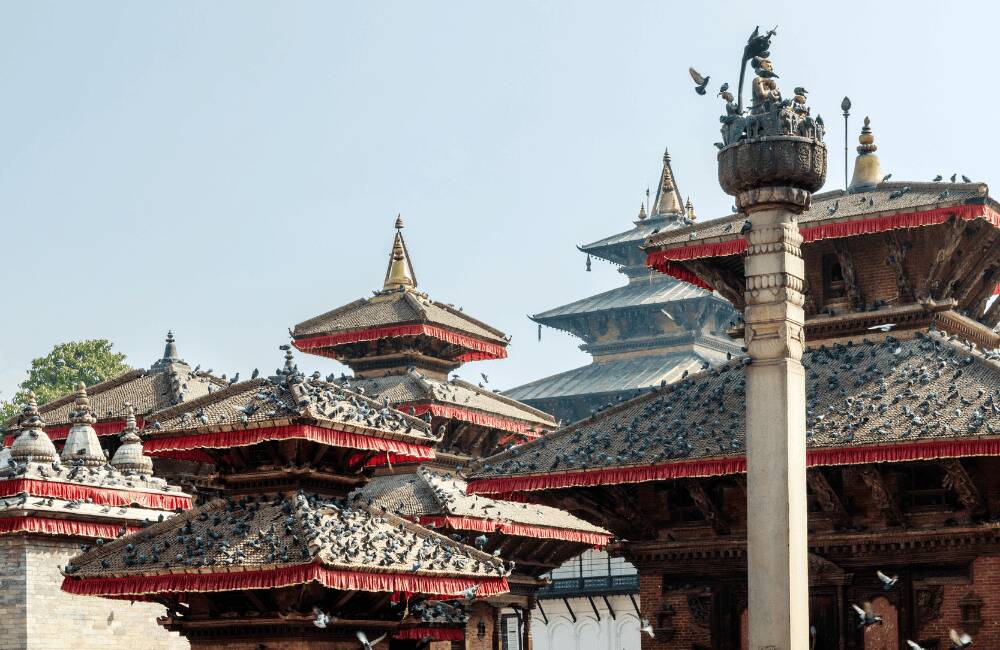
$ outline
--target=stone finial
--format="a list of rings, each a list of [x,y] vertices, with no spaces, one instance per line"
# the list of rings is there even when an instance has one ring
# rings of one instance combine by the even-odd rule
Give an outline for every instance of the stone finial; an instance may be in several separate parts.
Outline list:
[[[168,330],[166,337],[166,342],[163,357],[163,361],[177,361],[179,358],[175,341],[172,331]]]
[[[33,392],[28,392],[28,400],[23,406],[18,422],[20,433],[11,446],[10,453],[11,458],[16,462],[24,463],[29,459],[42,463],[51,463],[57,460],[58,456],[55,446],[43,429],[44,422],[39,412],[36,398]]]
[[[859,144],[857,148],[858,155],[855,162],[854,173],[848,191],[852,193],[871,191],[880,183],[883,176],[878,157],[875,153],[877,149],[870,123],[870,119],[866,115],[859,139]]]
[[[641,221],[645,220],[648,216],[645,209],[645,203],[641,203],[639,212],[637,218],[637,220]]]
[[[111,465],[120,471],[127,473],[131,472],[148,475],[152,474],[153,466],[152,459],[144,455],[141,439],[137,425],[134,407],[129,403],[127,410],[125,426],[120,436],[121,444],[115,453],[111,461]]]
[[[82,460],[84,464],[93,466],[105,464],[105,457],[96,432],[92,425],[98,420],[92,412],[85,384],[81,382],[77,384],[74,408],[69,415],[69,419],[72,424],[61,454],[62,461]]]
[[[395,224],[396,232],[394,239],[383,287],[384,290],[396,290],[406,288],[416,288],[417,282],[410,258],[401,231],[403,227],[401,216],[397,216]]]

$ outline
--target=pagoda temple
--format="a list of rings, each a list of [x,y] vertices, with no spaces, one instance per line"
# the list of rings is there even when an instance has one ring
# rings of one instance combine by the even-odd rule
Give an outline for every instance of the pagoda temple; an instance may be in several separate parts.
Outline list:
[[[292,338],[299,349],[332,357],[350,366],[356,375],[339,379],[339,384],[396,408],[422,417],[441,440],[435,445],[435,457],[384,463],[373,479],[352,495],[367,504],[434,528],[452,538],[483,549],[513,563],[516,572],[509,576],[510,592],[475,603],[463,638],[466,649],[499,647],[499,619],[504,608],[514,608],[521,618],[522,647],[529,648],[531,631],[530,621],[542,575],[590,547],[607,545],[611,533],[557,509],[465,496],[465,482],[456,471],[459,467],[496,451],[537,437],[557,426],[549,415],[478,385],[447,376],[467,360],[504,358],[509,339],[503,333],[446,304],[436,302],[417,290],[416,274],[402,233],[403,221],[398,219],[382,290],[369,300],[360,300],[295,326]]]
[[[810,649],[906,648],[908,640],[924,648],[946,648],[964,633],[986,646],[1000,644],[1000,477],[1000,357],[997,353],[999,302],[991,303],[1000,270],[1000,208],[985,184],[973,182],[886,182],[881,175],[871,126],[866,120],[851,188],[816,194],[797,219],[805,268],[806,410]],[[642,611],[656,636],[643,635],[643,648],[747,648],[745,375],[749,358],[736,358],[623,403],[540,439],[487,459],[469,480],[468,493],[495,496],[517,494],[520,499],[562,508],[610,530],[623,540],[616,549],[639,568]],[[665,274],[715,290],[743,310],[746,215],[738,214],[655,234],[645,244],[649,264]]]
[[[66,565],[63,589],[69,593],[162,603],[168,611],[161,624],[185,637],[193,648],[272,649],[305,647],[338,650],[374,645],[389,635],[388,648],[424,647],[435,639],[449,639],[466,624],[461,601],[506,593],[509,570],[502,560],[377,508],[347,498],[348,492],[366,483],[366,469],[373,460],[433,459],[436,440],[423,421],[297,369],[288,345],[285,363],[274,375],[239,383],[160,412],[146,427],[150,453],[211,462],[217,473],[219,497],[142,531],[83,553]]]
[[[96,638],[114,639],[119,644],[161,650],[180,650],[188,646],[182,638],[157,626],[154,619],[165,611],[156,603],[134,603],[79,598],[60,591],[60,567],[81,550],[108,544],[117,537],[173,516],[175,510],[191,507],[191,497],[151,475],[152,460],[144,454],[132,410],[125,410],[120,446],[110,463],[102,450],[93,424],[97,421],[85,388],[81,383],[66,416],[71,425],[61,456],[44,430],[45,423],[32,395],[16,421],[16,437],[11,448],[4,450],[0,479],[0,606],[0,646],[7,648],[91,648]]]
[[[672,171],[670,154],[665,151],[656,196],[648,215],[643,203],[633,228],[580,247],[587,255],[587,270],[593,256],[613,263],[628,280],[626,285],[531,316],[539,324],[571,333],[585,342],[579,347],[594,357],[590,364],[506,390],[506,395],[548,412],[566,422],[582,419],[602,406],[679,379],[682,375],[725,360],[727,354],[739,354],[739,346],[724,334],[737,314],[718,294],[663,274],[651,273],[640,246],[647,237],[655,234],[676,231],[690,226],[696,218],[692,203],[683,203]]]

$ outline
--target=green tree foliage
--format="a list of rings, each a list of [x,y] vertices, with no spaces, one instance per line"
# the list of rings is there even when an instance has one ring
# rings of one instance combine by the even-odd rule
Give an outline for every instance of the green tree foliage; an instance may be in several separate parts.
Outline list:
[[[21,404],[26,401],[28,392],[33,391],[40,405],[61,397],[73,391],[78,382],[91,385],[116,376],[131,369],[125,362],[126,355],[112,351],[113,344],[105,338],[64,343],[57,345],[45,356],[33,360],[26,379],[19,385],[18,390],[10,401],[0,403],[0,425],[10,417],[19,412]]]

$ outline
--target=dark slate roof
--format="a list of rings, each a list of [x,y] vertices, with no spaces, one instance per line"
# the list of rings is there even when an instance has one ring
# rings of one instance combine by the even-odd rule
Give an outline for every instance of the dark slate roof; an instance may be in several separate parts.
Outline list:
[[[385,290],[368,299],[360,299],[298,324],[293,330],[293,337],[298,338],[333,334],[339,332],[406,323],[425,323],[441,326],[495,342],[506,343],[502,332],[467,315],[455,307],[429,299],[426,294],[411,290]]]
[[[911,212],[958,205],[971,201],[982,200],[987,196],[988,188],[984,183],[932,183],[889,182],[879,184],[874,191],[848,194],[843,189],[813,195],[811,208],[798,217],[799,227],[804,227],[850,220],[861,217],[876,217],[883,214]],[[653,236],[647,242],[646,247],[673,247],[690,241],[741,239],[740,230],[746,217],[740,213]],[[909,191],[899,196],[893,196],[899,191],[909,187]],[[947,196],[940,195],[947,190]]]
[[[329,568],[381,573],[402,573],[439,577],[494,577],[506,574],[502,561],[390,514],[373,512],[357,503],[300,492],[264,498],[218,499],[73,558],[66,573],[79,577],[115,577],[202,572],[268,569],[317,561]]]
[[[918,337],[902,341],[891,337],[877,343],[861,341],[809,350],[802,359],[807,373],[807,444],[809,448],[840,448],[948,439],[964,439],[1000,435],[1000,354],[974,352],[962,342],[934,333],[917,332]],[[665,464],[673,461],[745,455],[745,388],[744,359],[738,359],[624,403],[542,438],[484,460],[471,479],[551,473],[572,470]]]
[[[556,423],[554,418],[550,415],[507,397],[458,379],[442,381],[427,377],[414,370],[403,374],[366,378],[355,378],[340,380],[341,384],[353,389],[362,388],[365,395],[377,400],[388,399],[390,404],[396,405],[414,402],[434,402],[473,410],[488,414],[528,422],[551,430]]]
[[[635,307],[654,307],[676,301],[710,296],[711,292],[661,274],[656,273],[651,280],[639,279],[631,282],[627,285],[581,299],[571,303],[542,312],[530,317],[533,321],[556,327],[559,321],[576,315]]]
[[[363,432],[387,438],[420,444],[437,442],[424,422],[336,384],[319,379],[318,373],[308,377],[287,368],[266,379],[262,377],[239,383],[196,400],[153,414],[145,430],[153,434],[190,433],[265,426],[270,423],[284,423],[294,420],[306,420],[337,429]]]
[[[690,223],[686,218],[675,215],[657,215],[636,222],[633,228],[601,239],[579,247],[582,251],[618,264],[623,264],[627,261],[617,249],[630,248],[638,248],[648,237],[657,233],[671,231],[684,227]]]
[[[598,527],[561,510],[547,506],[498,500],[476,495],[466,495],[466,481],[450,473],[437,472],[421,466],[416,473],[400,475],[387,475],[375,477],[366,485],[352,494],[377,508],[383,508],[403,517],[447,516],[485,519],[610,535],[605,529]]]
[[[151,413],[185,401],[196,399],[224,386],[228,383],[207,373],[195,373],[185,362],[172,362],[158,365],[149,370],[135,369],[87,388],[94,415],[100,420],[125,419],[128,404],[134,408],[137,416],[144,417]],[[69,414],[74,408],[74,392],[63,397],[40,406],[39,411],[44,417],[48,427],[69,425]]]
[[[659,386],[664,382],[671,383],[681,378],[685,371],[692,373],[700,370],[706,359],[691,351],[678,352],[613,360],[591,364],[534,381],[505,391],[506,396],[519,400],[533,400],[589,394],[616,393]]]

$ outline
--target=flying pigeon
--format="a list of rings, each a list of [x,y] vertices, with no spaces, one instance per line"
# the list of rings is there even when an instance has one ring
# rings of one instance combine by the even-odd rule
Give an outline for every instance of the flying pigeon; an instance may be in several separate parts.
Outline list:
[[[887,591],[891,590],[896,584],[898,581],[898,574],[891,577],[887,575],[879,570],[877,570],[876,573],[883,586],[883,589]]]
[[[704,77],[693,68],[689,68],[689,72],[696,85],[695,90],[698,95],[706,95],[706,88],[710,80],[710,76],[706,76]]]
[[[857,613],[859,617],[858,628],[866,628],[877,623],[878,624],[883,624],[882,617],[875,614],[873,610],[870,602],[865,602],[862,607],[852,603],[852,607]]]

